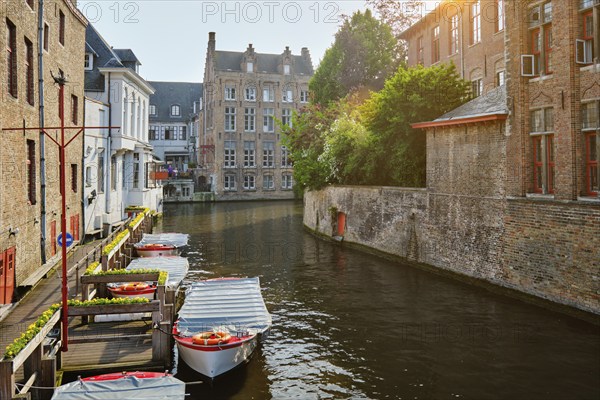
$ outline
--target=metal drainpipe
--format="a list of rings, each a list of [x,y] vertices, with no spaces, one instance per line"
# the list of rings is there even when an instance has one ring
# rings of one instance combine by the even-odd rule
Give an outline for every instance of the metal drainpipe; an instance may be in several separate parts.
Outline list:
[[[111,139],[112,131],[109,127],[107,138],[107,144],[105,162],[105,167],[104,169],[106,178],[108,178],[104,180],[105,188],[105,212],[110,214],[111,206],[111,201],[110,197],[111,193],[111,173],[110,169],[112,165],[111,146]],[[111,81],[111,72],[108,72],[108,116],[109,120],[108,127],[112,126],[112,120]],[[106,168],[107,161],[109,166],[110,167]]]
[[[40,239],[41,253],[41,260],[42,264],[46,263],[46,200],[46,176],[45,153],[45,135],[41,130],[39,134],[40,140],[40,181],[41,185],[40,198],[40,225],[41,235]],[[42,129],[45,125],[44,106],[44,72],[43,68],[44,36],[44,21],[43,16],[44,0],[38,0],[38,83],[39,105],[39,125]]]
[[[85,238],[85,214],[86,202],[84,186],[85,184],[85,150],[86,152],[85,135],[86,135],[85,131],[86,109],[85,90],[84,88],[83,105],[83,110],[82,114],[84,131],[82,133],[82,141],[81,176],[81,218],[79,223],[80,227],[83,225],[83,235],[79,235],[80,237],[80,242],[83,243]]]

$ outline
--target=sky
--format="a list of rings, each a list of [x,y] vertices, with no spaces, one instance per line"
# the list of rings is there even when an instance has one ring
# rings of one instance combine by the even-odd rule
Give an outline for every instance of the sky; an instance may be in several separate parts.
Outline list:
[[[109,44],[115,48],[130,48],[141,62],[140,75],[148,81],[202,82],[209,31],[216,32],[216,49],[243,52],[251,42],[258,53],[281,54],[288,45],[293,54],[299,55],[302,47],[308,47],[315,68],[333,42],[342,15],[350,15],[357,10],[367,9],[365,0],[337,1],[299,0],[295,1],[251,1],[151,0],[125,1],[105,0],[85,1],[79,0],[77,6]]]

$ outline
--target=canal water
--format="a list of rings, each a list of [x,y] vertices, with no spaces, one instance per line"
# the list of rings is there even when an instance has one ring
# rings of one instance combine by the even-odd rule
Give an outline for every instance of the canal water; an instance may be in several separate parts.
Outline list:
[[[244,202],[234,203],[167,205],[159,230],[189,233],[191,238],[187,253],[190,261],[188,284],[194,280],[227,276],[260,276],[267,306],[273,317],[272,334],[258,349],[248,364],[214,381],[188,387],[194,399],[549,399],[600,399],[600,330],[597,326],[450,279],[319,239],[304,230],[302,224],[302,204],[294,202]],[[176,366],[176,377],[188,382],[198,381],[198,376],[180,360]]]

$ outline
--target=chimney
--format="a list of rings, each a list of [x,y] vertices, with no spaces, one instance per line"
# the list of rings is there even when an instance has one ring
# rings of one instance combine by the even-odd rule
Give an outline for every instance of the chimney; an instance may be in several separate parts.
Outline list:
[[[214,52],[216,48],[216,37],[215,39],[216,33],[214,32],[209,32],[208,51],[210,52]]]
[[[289,56],[291,55],[291,53],[289,49],[289,46],[286,46],[285,48],[284,55]]]
[[[251,42],[248,46],[247,51],[246,49],[247,54],[251,55],[252,54],[254,53],[254,49],[252,44]]]

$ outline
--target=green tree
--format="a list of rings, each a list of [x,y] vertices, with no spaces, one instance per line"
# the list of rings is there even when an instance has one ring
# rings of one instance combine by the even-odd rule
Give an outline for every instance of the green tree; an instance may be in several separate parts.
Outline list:
[[[359,11],[345,19],[340,29],[336,34],[334,43],[326,52],[321,62],[309,84],[309,88],[313,95],[313,101],[324,106],[332,101],[337,101],[349,93],[362,87],[371,90],[380,90],[388,76],[395,71],[399,64],[397,49],[398,41],[393,35],[389,26],[375,19],[369,9],[363,13]]]

